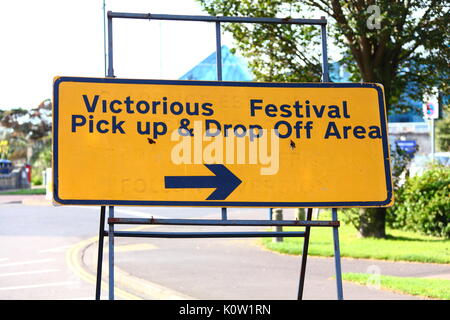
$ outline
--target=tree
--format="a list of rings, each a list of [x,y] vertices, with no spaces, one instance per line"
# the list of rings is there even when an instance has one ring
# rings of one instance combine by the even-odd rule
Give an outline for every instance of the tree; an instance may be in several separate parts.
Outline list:
[[[9,144],[8,140],[0,140],[0,159],[6,159],[8,158],[9,150]]]
[[[421,99],[425,93],[430,93],[433,86],[437,87],[444,95],[449,93],[449,73],[450,55],[448,22],[450,18],[449,7],[445,0],[380,1],[366,0],[346,1],[330,0],[279,1],[273,0],[198,0],[206,11],[213,15],[272,17],[313,16],[324,15],[331,19],[328,31],[333,38],[336,46],[341,49],[342,59],[351,74],[351,81],[358,81],[383,83],[387,105],[391,108],[400,101],[401,94],[405,94],[414,99]],[[276,25],[268,24],[231,24],[224,24],[224,29],[232,33],[238,48],[249,60],[249,64],[259,81],[318,81],[321,77],[319,28],[312,26]],[[414,87],[407,89],[407,83],[415,83]]]
[[[24,109],[20,108],[4,111],[0,109],[0,125],[8,129],[12,129],[14,135],[23,137],[29,140],[34,141],[38,140],[50,134],[52,126],[51,114],[52,108],[52,104],[50,100],[45,100],[40,103],[38,107],[33,109]]]
[[[306,17],[324,15],[330,19],[328,30],[336,46],[341,49],[342,60],[351,75],[351,81],[383,83],[388,111],[406,110],[410,107],[403,102],[402,95],[419,100],[435,86],[446,96],[449,92],[449,75],[450,55],[448,21],[450,21],[449,7],[446,0],[417,0],[403,1],[381,0],[377,1],[369,0],[306,0],[302,1],[252,0],[198,0],[206,11],[212,15],[274,17]],[[224,29],[232,33],[237,47],[248,60],[257,80],[268,81],[318,81],[321,77],[318,30],[312,26],[275,25],[225,24]],[[384,208],[365,209],[361,216],[363,228],[362,234],[366,236],[385,237],[384,224],[386,212]]]
[[[0,126],[6,129],[4,139],[9,140],[9,156],[12,160],[17,159],[22,159],[27,157],[27,147],[33,147],[37,151],[39,151],[45,146],[51,145],[51,137],[52,121],[51,116],[52,108],[52,104],[50,100],[44,100],[38,107],[31,109],[24,109],[20,108],[9,110],[0,110]],[[36,152],[34,153],[33,158],[37,157]]]

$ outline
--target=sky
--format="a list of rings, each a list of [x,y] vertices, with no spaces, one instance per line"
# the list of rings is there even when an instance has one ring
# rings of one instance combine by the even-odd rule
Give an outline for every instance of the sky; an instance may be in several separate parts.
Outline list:
[[[14,108],[35,108],[43,101],[52,97],[52,84],[54,76],[105,77],[103,0],[0,0],[0,109],[4,110]],[[129,19],[114,19],[113,27],[114,59],[114,73],[117,78],[151,79],[178,79],[215,51],[215,24],[202,22],[133,20]],[[107,11],[170,14],[207,15],[196,0],[105,0]],[[230,33],[222,33],[222,44],[233,47],[233,39]],[[319,18],[318,14],[312,14],[311,18]],[[329,40],[329,54],[333,52]]]
[[[22,0],[18,1],[0,0],[0,109],[23,108],[35,108],[44,100],[52,97],[52,83],[55,76],[105,77],[104,49],[103,0]],[[215,25],[211,23],[114,19],[113,29],[114,41],[114,67],[115,75],[120,78],[163,79],[177,79],[215,51]],[[192,0],[106,0],[106,11],[171,14],[207,15],[196,1]],[[222,34],[222,43],[231,47],[233,41],[230,34]]]

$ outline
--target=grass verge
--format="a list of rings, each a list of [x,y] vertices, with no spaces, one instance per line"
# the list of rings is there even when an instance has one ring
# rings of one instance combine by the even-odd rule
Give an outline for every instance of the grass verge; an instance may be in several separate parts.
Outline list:
[[[46,194],[46,189],[44,188],[34,188],[30,189],[25,189],[10,191],[6,191],[0,192],[0,195],[42,195]]]
[[[381,288],[405,294],[425,297],[437,299],[450,300],[450,280],[442,279],[416,278],[402,277],[380,275],[379,284]],[[378,279],[374,278],[375,274],[347,273],[343,273],[343,280],[357,283],[363,285],[378,285]]]
[[[341,256],[344,257],[416,262],[435,263],[447,264],[450,263],[450,240],[443,239],[429,236],[423,236],[410,232],[387,229],[388,236],[386,239],[366,238],[360,238],[355,228],[350,225],[341,224],[339,228],[339,233]],[[328,227],[315,227],[311,229],[309,251],[309,255],[330,257],[334,256],[333,245],[332,229]],[[284,242],[272,242],[272,238],[265,238],[261,241],[267,249],[286,254],[290,254],[297,255],[301,254],[303,243],[303,238],[284,238]],[[284,227],[284,231],[294,231],[303,230],[300,227]],[[321,215],[319,220],[327,220],[330,218],[325,214]]]

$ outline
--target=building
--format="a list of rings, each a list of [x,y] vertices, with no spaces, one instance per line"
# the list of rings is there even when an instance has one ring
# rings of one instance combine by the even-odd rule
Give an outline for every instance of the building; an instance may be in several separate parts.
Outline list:
[[[415,101],[404,95],[401,99],[402,104],[411,106],[411,110],[405,113],[391,112],[388,116],[388,124],[389,140],[391,145],[402,140],[401,145],[410,147],[414,145],[418,146],[417,154],[427,154],[431,152],[431,136],[430,138],[431,126],[430,121],[423,119],[422,101]],[[350,74],[346,71],[345,67],[336,62],[330,65],[330,79],[334,82],[349,82]]]

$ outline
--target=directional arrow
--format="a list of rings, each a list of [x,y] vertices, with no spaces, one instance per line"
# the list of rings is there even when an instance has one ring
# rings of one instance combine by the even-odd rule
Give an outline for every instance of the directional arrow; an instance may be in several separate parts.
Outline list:
[[[217,188],[206,200],[224,200],[243,182],[222,164],[204,164],[215,175],[211,176],[165,176],[165,188]]]

